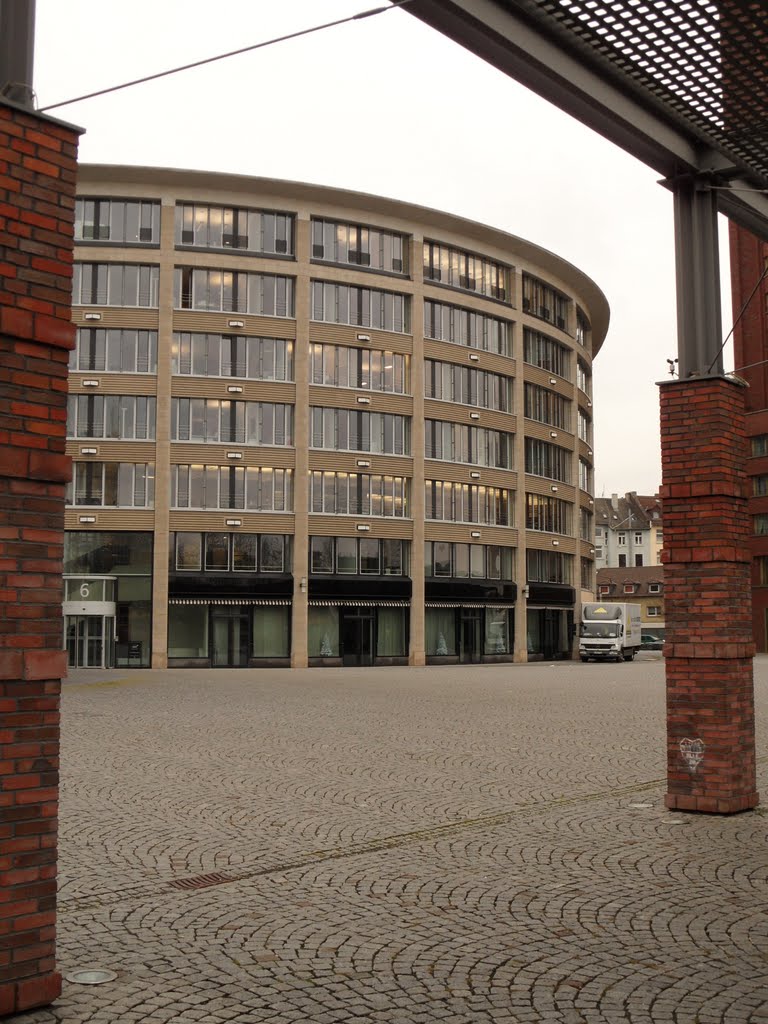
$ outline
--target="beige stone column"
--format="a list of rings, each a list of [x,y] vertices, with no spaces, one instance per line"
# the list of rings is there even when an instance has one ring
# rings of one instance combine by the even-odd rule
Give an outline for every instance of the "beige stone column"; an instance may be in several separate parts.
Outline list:
[[[297,269],[295,295],[296,339],[294,349],[294,366],[296,390],[294,419],[295,470],[294,477],[293,599],[292,603],[291,666],[295,668],[307,667],[308,661],[308,586],[309,572],[308,547],[309,417],[309,327],[311,311],[310,278],[310,229],[309,212],[303,210],[298,212],[296,220],[296,243]]]
[[[511,524],[517,529],[518,545],[515,555],[515,578],[517,582],[517,598],[514,611],[514,642],[513,661],[519,663],[528,663],[527,642],[527,589],[525,507],[525,429],[524,380],[525,372],[522,315],[522,271],[517,267],[512,273],[512,301],[519,315],[513,331],[513,355],[515,359],[516,371],[513,386],[513,401],[517,424],[514,443],[514,464],[518,481],[512,508],[513,518]]]
[[[168,630],[169,527],[170,495],[170,418],[172,381],[171,362],[173,326],[174,237],[175,199],[166,197],[161,202],[161,224],[158,345],[155,462],[155,500],[154,523],[152,606],[152,668],[167,668]]]
[[[415,235],[411,239],[410,269],[413,286],[413,296],[411,304],[411,329],[413,340],[413,349],[411,359],[411,390],[413,397],[411,428],[411,452],[413,460],[413,469],[411,485],[411,514],[413,522],[410,567],[412,586],[410,617],[410,640],[409,665],[420,666],[425,664],[425,582],[424,578],[425,518],[424,490],[425,486],[425,470],[424,451],[425,437],[424,414],[424,353],[423,238]]]

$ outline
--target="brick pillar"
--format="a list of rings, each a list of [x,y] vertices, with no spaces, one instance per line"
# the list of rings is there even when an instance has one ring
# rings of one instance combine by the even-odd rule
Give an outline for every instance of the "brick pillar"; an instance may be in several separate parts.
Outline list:
[[[70,309],[77,129],[7,103],[0,103],[0,444],[0,1016],[51,1003],[60,992],[61,980],[55,969],[56,837],[58,801],[59,683],[66,670],[61,621],[64,491],[71,470],[65,453],[67,364],[74,337]]]
[[[667,808],[714,813],[734,813],[755,807],[760,802],[756,787],[752,660],[754,653],[751,616],[750,556],[747,546],[749,523],[746,508],[744,385],[724,376],[671,381],[661,385],[662,492],[664,527],[668,764]]]

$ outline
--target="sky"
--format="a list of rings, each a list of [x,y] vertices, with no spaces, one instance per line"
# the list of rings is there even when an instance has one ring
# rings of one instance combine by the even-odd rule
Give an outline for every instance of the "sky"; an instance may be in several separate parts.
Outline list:
[[[661,486],[658,382],[669,378],[668,360],[677,356],[672,194],[658,184],[658,174],[405,11],[396,9],[130,88],[49,111],[51,115],[86,129],[80,143],[81,162],[177,167],[297,180],[378,194],[450,212],[523,237],[573,263],[599,285],[611,306],[611,326],[593,368],[595,491],[598,496],[631,491],[651,495]],[[37,0],[34,85],[38,108],[385,5],[383,0],[134,0],[129,5],[94,0]],[[721,275],[727,289],[727,226],[721,217]],[[723,296],[724,336],[730,330],[731,298]],[[726,347],[725,371],[733,370],[732,352]]]

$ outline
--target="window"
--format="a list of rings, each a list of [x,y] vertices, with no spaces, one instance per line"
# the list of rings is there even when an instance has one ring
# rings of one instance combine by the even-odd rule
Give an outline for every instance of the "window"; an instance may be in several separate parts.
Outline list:
[[[409,515],[409,480],[404,477],[385,476],[335,472],[312,471],[310,475],[309,512],[342,515],[362,515],[405,518]]]
[[[586,349],[590,348],[589,345],[591,331],[590,323],[583,310],[577,306],[576,311],[576,337],[577,343]]]
[[[87,438],[133,440],[155,439],[155,413],[156,401],[154,397],[145,396],[91,395],[70,395],[68,399],[67,436],[71,438]]]
[[[624,584],[623,591],[625,595],[633,595],[635,592],[635,584]]]
[[[507,356],[511,353],[512,324],[508,321],[486,315],[461,307],[429,300],[424,301],[424,336],[428,338],[488,351]]]
[[[181,309],[245,313],[255,315],[290,318],[294,316],[294,278],[278,275],[250,273],[220,269],[199,269],[191,267],[175,267],[174,272],[174,308]]]
[[[171,403],[171,440],[201,442],[215,442],[270,446],[293,446],[293,406],[284,404],[193,398],[172,398]]]
[[[431,480],[425,480],[425,518],[431,520],[476,523],[488,525],[512,525],[510,518],[510,510],[512,506],[513,493],[505,489]]]
[[[545,477],[563,482],[570,483],[570,474],[571,452],[556,445],[533,438],[525,438],[525,471],[530,474]]]
[[[309,343],[311,384],[339,387],[362,388],[374,391],[403,394],[409,393],[410,356],[389,351],[314,343]]]
[[[66,504],[77,506],[126,507],[152,508],[154,500],[154,465],[111,462],[77,462],[73,462],[73,477],[66,490]]]
[[[768,474],[764,474],[752,477],[753,491],[753,496],[764,496],[768,495]]]
[[[641,546],[644,541],[644,535],[642,531],[635,531],[634,534],[633,541],[635,546]]]
[[[618,568],[627,568],[627,558],[626,554],[618,554]]]
[[[579,389],[587,395],[591,397],[592,389],[592,380],[591,371],[581,359],[577,359],[577,385]]]
[[[197,509],[242,509],[252,511],[293,511],[292,471],[284,469],[245,467],[189,465],[172,465],[171,470],[171,507]]]
[[[558,342],[546,335],[526,327],[523,332],[524,348],[524,362],[537,366],[570,381],[571,354],[569,350]]]
[[[610,595],[611,590],[611,586],[606,584],[598,586],[598,591],[601,596],[606,596]]]
[[[596,546],[595,549],[595,558],[598,559],[602,559],[603,557],[603,547],[601,546]]]
[[[176,204],[175,241],[177,246],[211,249],[231,249],[268,255],[294,255],[294,217],[290,214],[235,207],[211,206],[184,202]]]
[[[512,467],[513,435],[509,433],[445,421],[425,420],[425,458],[468,464],[510,469]]]
[[[569,535],[571,531],[571,504],[556,498],[530,493],[526,493],[526,529]]]
[[[514,578],[514,548],[495,545],[460,544],[438,541],[426,541],[425,546],[425,576],[429,578],[444,577],[503,580],[511,582]]]
[[[753,532],[755,535],[762,536],[768,535],[768,513],[760,513],[752,516],[753,524]]]
[[[579,533],[580,539],[590,542],[592,538],[592,526],[593,516],[591,512],[584,508],[579,508]],[[601,557],[602,552],[597,556]]]
[[[133,373],[157,373],[157,332],[140,330],[78,328],[75,349],[70,353],[69,368],[74,371],[99,371]]]
[[[531,582],[547,582],[563,584],[572,584],[572,568],[573,556],[562,553],[536,550],[529,549],[526,554],[526,570],[527,580]]]
[[[660,617],[662,614],[662,610],[661,606],[649,605],[647,608],[647,615],[650,617]]]
[[[657,594],[661,593],[661,585],[658,583],[649,583],[648,588],[650,594]]]
[[[375,289],[318,281],[311,281],[312,297],[311,317],[314,321],[349,325],[399,333],[408,333],[410,329],[409,297],[403,294]]]
[[[241,378],[259,380],[292,381],[294,373],[293,363],[294,341],[275,338],[199,333],[178,332],[173,334],[172,353],[172,374],[210,377]]]
[[[75,240],[106,242],[124,245],[147,245],[160,244],[160,202],[149,200],[120,200],[101,197],[80,197],[76,200],[75,215]]]
[[[312,407],[310,411],[310,443],[313,448],[340,451],[363,451],[372,453],[410,455],[410,417],[384,413],[374,413],[343,409]]]
[[[635,554],[634,559],[635,559],[634,563],[636,567],[643,567],[643,554]]]
[[[590,417],[580,408],[578,411],[578,435],[581,440],[588,444],[592,444],[592,422]]]
[[[159,266],[145,264],[98,263],[75,262],[73,269],[72,305],[91,305],[157,308],[159,289]]]
[[[756,435],[750,439],[751,443],[751,453],[752,457],[760,457],[768,455],[768,434]]]
[[[552,323],[561,330],[565,330],[567,325],[567,312],[569,304],[568,298],[546,283],[528,274],[523,272],[522,279],[523,311]]]
[[[510,295],[510,268],[506,265],[473,253],[436,242],[425,241],[423,247],[423,266],[425,282],[438,282],[456,288],[477,293],[499,301],[508,302]]]
[[[399,576],[407,574],[407,541],[399,540],[380,540],[372,538],[339,537],[327,536],[311,536],[310,541],[310,572],[314,574],[326,574]]]
[[[579,485],[580,489],[590,494],[593,492],[593,468],[586,460],[580,457],[579,460]]]
[[[399,274],[408,274],[408,236],[361,225],[322,219],[312,218],[311,223],[312,259]]]
[[[425,397],[448,402],[506,412],[511,412],[513,407],[512,396],[513,378],[502,375],[479,370],[450,363],[427,359],[425,363]]]
[[[580,559],[580,563],[581,589],[591,591],[592,587],[593,563],[590,559],[582,556]]]
[[[531,419],[551,425],[567,431],[571,431],[571,401],[544,387],[526,382],[524,388],[525,417]],[[582,414],[579,409],[580,424]]]

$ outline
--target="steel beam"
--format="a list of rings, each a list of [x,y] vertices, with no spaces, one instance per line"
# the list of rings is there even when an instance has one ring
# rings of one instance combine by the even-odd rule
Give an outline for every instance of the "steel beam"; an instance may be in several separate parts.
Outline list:
[[[0,96],[21,106],[33,109],[34,105],[33,78],[34,54],[35,0],[0,0]]]
[[[695,175],[722,173],[716,199],[721,213],[768,241],[768,184],[718,150],[709,139],[702,139],[694,128],[618,71],[612,74],[588,63],[582,46],[547,33],[522,12],[513,0],[413,0],[402,9],[424,21],[558,107],[669,179],[688,173]]]
[[[717,193],[696,179],[689,179],[672,184],[674,200],[679,376],[683,378],[723,374],[719,261],[718,254]]]

